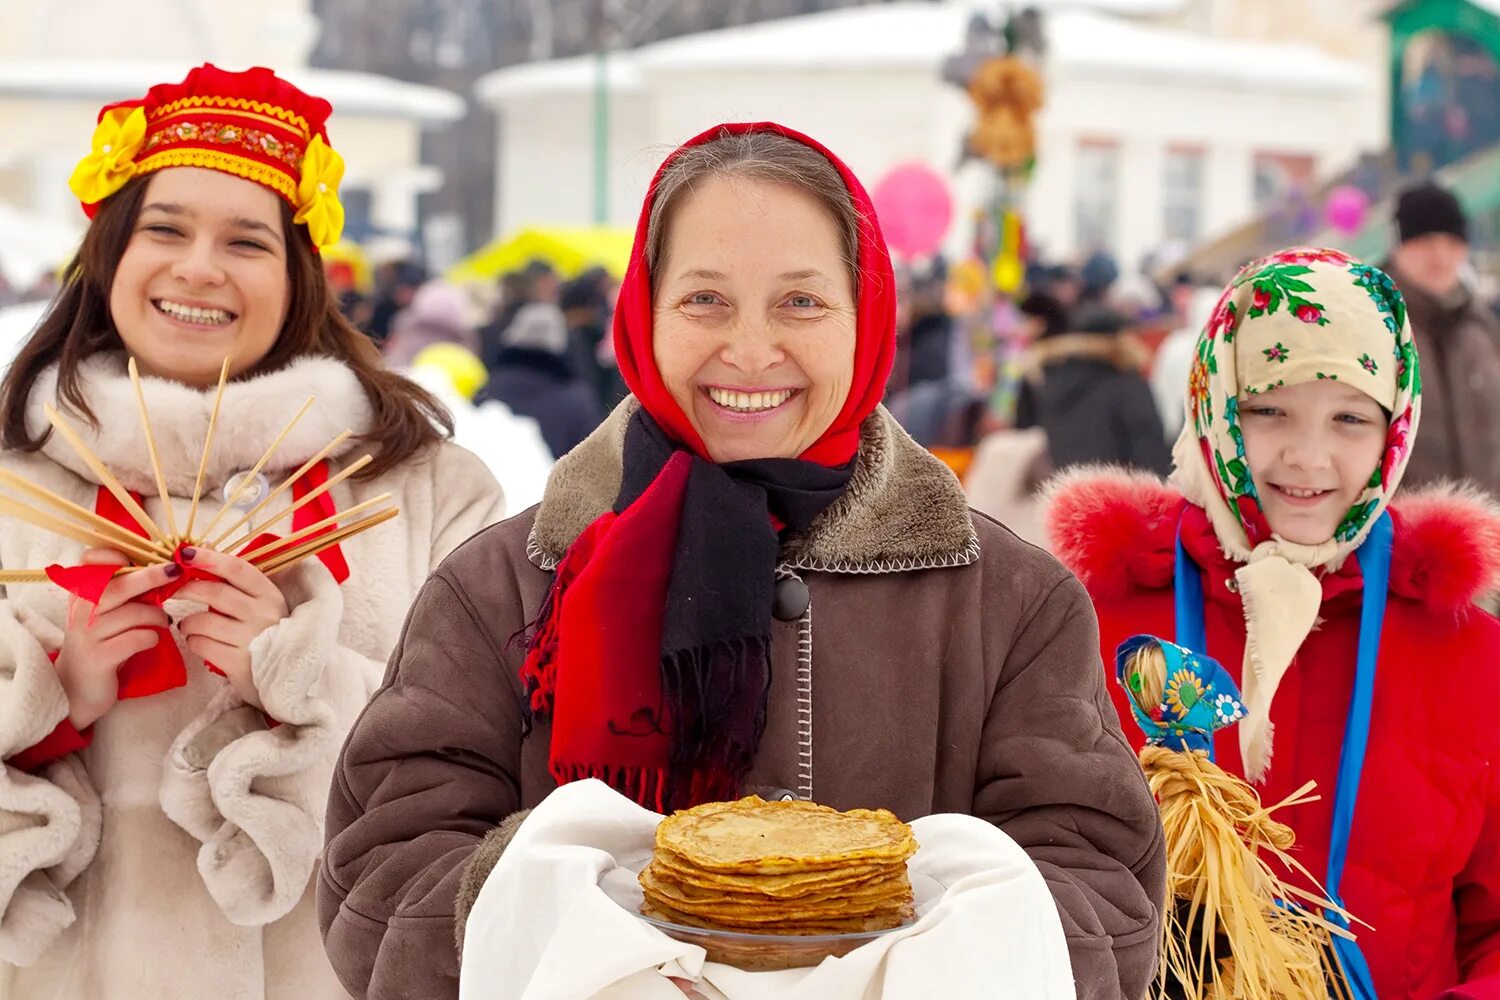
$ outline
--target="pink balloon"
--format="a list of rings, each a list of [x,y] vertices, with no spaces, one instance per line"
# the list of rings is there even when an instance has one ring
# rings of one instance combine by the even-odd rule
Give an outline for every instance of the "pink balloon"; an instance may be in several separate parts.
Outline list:
[[[1362,227],[1370,204],[1368,196],[1359,188],[1349,185],[1342,185],[1331,190],[1324,204],[1324,216],[1329,224],[1345,235],[1353,235]]]
[[[907,259],[931,255],[938,250],[952,220],[953,202],[945,178],[924,164],[913,163],[895,167],[877,184],[872,194],[881,227],[890,250]]]

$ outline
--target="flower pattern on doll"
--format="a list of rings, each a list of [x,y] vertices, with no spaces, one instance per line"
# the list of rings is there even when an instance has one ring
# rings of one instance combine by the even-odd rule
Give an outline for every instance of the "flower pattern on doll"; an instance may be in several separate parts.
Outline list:
[[[1214,701],[1216,721],[1222,726],[1227,726],[1243,718],[1245,714],[1245,709],[1242,703],[1230,693],[1218,694]]]
[[[1204,698],[1205,688],[1201,679],[1189,669],[1181,669],[1176,672],[1167,683],[1164,695],[1165,704],[1180,716],[1185,715]]]

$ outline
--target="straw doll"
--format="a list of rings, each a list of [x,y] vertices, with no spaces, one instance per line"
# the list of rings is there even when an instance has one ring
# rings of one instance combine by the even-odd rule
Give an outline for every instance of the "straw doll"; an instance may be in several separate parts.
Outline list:
[[[1244,719],[1247,711],[1236,685],[1219,663],[1175,644],[1149,636],[1135,636],[1122,644],[1116,655],[1117,680],[1127,693],[1133,718],[1147,738],[1140,759],[1161,810],[1168,846],[1168,893],[1158,985],[1162,996],[1201,1000],[1229,997],[1251,1000],[1293,1000],[1325,994],[1329,983],[1337,984],[1339,997],[1348,995],[1329,948],[1333,936],[1348,936],[1342,925],[1321,916],[1330,907],[1347,924],[1347,915],[1327,901],[1284,880],[1277,871],[1303,871],[1291,852],[1296,837],[1289,826],[1272,816],[1313,798],[1311,781],[1283,802],[1267,807],[1248,784],[1213,763],[1212,736]]]

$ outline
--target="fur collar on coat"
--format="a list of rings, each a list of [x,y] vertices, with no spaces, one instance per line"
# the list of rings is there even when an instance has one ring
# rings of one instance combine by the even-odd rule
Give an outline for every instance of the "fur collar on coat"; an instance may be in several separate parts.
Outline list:
[[[830,505],[805,533],[788,535],[783,542],[782,561],[785,568],[832,572],[871,573],[966,565],[978,558],[978,543],[963,490],[950,470],[916,443],[882,406],[863,425],[856,469],[843,496]],[[620,405],[597,431],[556,464],[531,532],[528,555],[540,568],[552,569],[575,538],[596,518],[612,508],[622,479],[624,437],[628,423],[638,404],[632,397]]]
[[[369,430],[374,416],[368,397],[351,370],[337,359],[304,356],[280,370],[226,385],[204,483],[205,491],[218,491],[228,476],[251,467],[308,397],[316,399],[279,447],[265,470],[268,479],[295,469],[347,429],[358,435]],[[83,393],[98,420],[94,426],[57,396],[58,368],[50,367],[38,379],[27,402],[27,429],[34,434],[48,428],[43,405],[51,402],[97,456],[129,489],[152,496],[157,490],[136,397],[123,352],[101,352],[82,361],[78,370]],[[178,497],[192,495],[216,393],[149,376],[141,380],[146,404],[169,492]],[[62,437],[53,432],[42,448],[43,455],[88,481],[99,480]],[[349,440],[332,456],[336,459],[359,446]]]

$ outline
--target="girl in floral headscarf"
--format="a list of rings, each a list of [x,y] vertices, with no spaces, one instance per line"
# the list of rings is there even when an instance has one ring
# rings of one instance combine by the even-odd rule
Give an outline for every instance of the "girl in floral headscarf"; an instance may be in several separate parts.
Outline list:
[[[1050,499],[1049,526],[1056,552],[1082,579],[1096,601],[1106,664],[1124,639],[1141,632],[1162,636],[1221,661],[1244,693],[1245,719],[1212,741],[1217,765],[1250,781],[1265,803],[1279,802],[1314,780],[1320,799],[1277,813],[1297,834],[1296,860],[1356,919],[1356,941],[1337,946],[1339,966],[1356,998],[1500,998],[1500,773],[1500,732],[1484,709],[1500,697],[1500,625],[1473,602],[1500,585],[1500,512],[1477,493],[1454,488],[1402,496],[1392,505],[1419,422],[1421,376],[1402,297],[1386,275],[1337,251],[1296,249],[1248,265],[1228,287],[1199,339],[1170,486],[1147,476],[1089,470],[1059,480]],[[1112,692],[1122,718],[1130,718],[1126,691]],[[1202,692],[1182,689],[1164,694],[1186,704]],[[1286,878],[1311,890],[1307,877],[1291,871]]]

